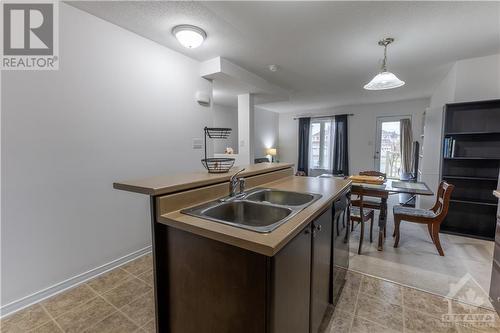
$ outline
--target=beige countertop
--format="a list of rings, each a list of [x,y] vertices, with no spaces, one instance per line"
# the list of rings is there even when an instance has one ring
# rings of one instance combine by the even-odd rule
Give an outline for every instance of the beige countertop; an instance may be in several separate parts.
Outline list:
[[[150,195],[161,195],[175,192],[224,182],[229,180],[232,174],[241,169],[240,167],[233,167],[229,173],[215,174],[211,174],[206,171],[193,172],[189,173],[160,176],[136,180],[119,182],[115,182],[112,186],[116,189],[145,194]],[[290,163],[259,163],[245,166],[245,171],[239,175],[246,177],[262,173],[284,169],[294,166]]]
[[[290,176],[276,181],[258,186],[291,191],[322,194],[322,197],[300,212],[291,219],[270,233],[259,233],[187,215],[176,211],[162,215],[158,218],[158,222],[202,236],[242,248],[268,256],[273,256],[309,223],[317,217],[344,191],[350,187],[352,181],[335,178],[319,178]]]
[[[496,197],[500,199],[500,189],[493,191],[493,193]]]

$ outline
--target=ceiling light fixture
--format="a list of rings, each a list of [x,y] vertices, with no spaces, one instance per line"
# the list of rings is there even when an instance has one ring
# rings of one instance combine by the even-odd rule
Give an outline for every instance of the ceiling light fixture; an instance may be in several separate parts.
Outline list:
[[[278,65],[274,64],[272,64],[268,66],[268,69],[272,72],[277,72],[278,70]]]
[[[382,90],[391,89],[403,86],[405,82],[399,79],[392,73],[387,71],[387,46],[393,42],[394,42],[394,38],[386,38],[379,41],[377,44],[384,47],[384,58],[382,64],[380,73],[375,76],[369,83],[364,86],[364,89],[369,90]]]
[[[173,35],[174,35],[181,45],[185,47],[190,49],[199,47],[203,42],[207,36],[206,32],[202,29],[198,27],[191,25],[176,25],[172,30]]]

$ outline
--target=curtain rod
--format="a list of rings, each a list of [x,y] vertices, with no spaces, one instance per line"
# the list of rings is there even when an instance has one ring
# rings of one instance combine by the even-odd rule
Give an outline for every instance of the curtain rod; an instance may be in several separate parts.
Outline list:
[[[312,116],[303,115],[305,116],[296,116],[292,119],[295,120],[302,118],[312,118],[310,119],[319,118],[334,118],[336,116],[344,116],[342,115],[350,116],[354,116],[354,114],[350,113],[352,114],[338,114],[334,115]]]

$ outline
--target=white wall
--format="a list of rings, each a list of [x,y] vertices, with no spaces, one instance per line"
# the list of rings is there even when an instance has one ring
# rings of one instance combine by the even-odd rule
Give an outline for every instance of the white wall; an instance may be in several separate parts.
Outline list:
[[[279,119],[278,113],[261,109],[255,106],[254,117],[254,146],[255,158],[264,157],[266,156],[266,149],[276,147],[278,146]],[[214,140],[214,152],[218,153],[222,153],[226,147],[233,147],[236,154],[238,151],[238,116],[237,107],[224,106],[220,105],[214,105],[214,126],[219,127],[228,127],[233,128],[232,133],[228,140]]]
[[[309,115],[351,114],[355,114],[348,119],[349,125],[349,165],[350,173],[353,174],[363,170],[370,170],[374,168],[374,160],[376,129],[376,121],[377,117],[397,115],[411,115],[414,140],[420,141],[420,137],[422,125],[422,115],[429,103],[428,98],[403,101],[338,107],[330,110],[320,110],[304,112]],[[298,120],[292,120],[296,114],[280,114],[279,123],[280,161],[286,162],[297,163],[298,153]]]
[[[422,166],[422,179],[433,189],[437,188],[440,180],[442,135],[443,119],[443,106],[448,103],[495,99],[500,98],[500,54],[490,56],[461,60],[454,63],[449,72],[435,90],[431,98],[431,104],[426,113],[424,148],[424,156]],[[431,207],[435,199],[434,197],[420,197],[419,206],[425,208]]]
[[[255,108],[254,123],[255,121],[254,129],[255,133],[254,140],[255,140],[254,147],[255,157],[257,158],[266,156],[266,149],[271,148],[278,148],[279,132],[279,117],[278,113],[257,108]]]
[[[214,150],[215,153],[224,153],[226,147],[232,147],[236,155],[238,151],[238,114],[237,107],[233,107],[215,104],[214,104],[213,108],[214,112],[214,127],[223,127],[232,128],[232,132],[227,140],[213,140]]]
[[[212,108],[202,107],[195,102],[195,91],[211,92],[211,83],[199,77],[199,63],[155,43],[65,4],[60,3],[60,71],[6,71],[2,73],[2,156],[1,305],[6,304],[150,245],[150,223],[147,197],[112,189],[113,181],[130,179],[202,168],[200,162],[202,151],[192,149],[192,138],[202,138],[204,126],[213,124]]]

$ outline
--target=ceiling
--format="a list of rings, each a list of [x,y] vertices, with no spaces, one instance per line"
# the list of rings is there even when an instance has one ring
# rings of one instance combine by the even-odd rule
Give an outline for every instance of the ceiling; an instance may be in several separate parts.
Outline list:
[[[261,107],[278,112],[295,112],[346,105],[401,100],[429,96],[456,60],[493,54],[500,52],[500,2],[417,2],[411,1],[389,2],[306,2],[261,2],[161,2],[79,1],[70,4],[198,60],[203,61],[220,56],[262,77],[268,81],[290,91],[290,101],[267,103]],[[362,88],[378,71],[383,50],[376,42],[387,35],[397,40],[388,49],[388,69],[408,83],[403,87],[387,91],[366,91]],[[172,35],[171,28],[178,24],[192,24],[203,28],[209,36],[201,47],[191,50],[181,47]],[[268,64],[278,64],[278,72],[268,71]],[[230,91],[221,91],[215,94],[229,96]]]

